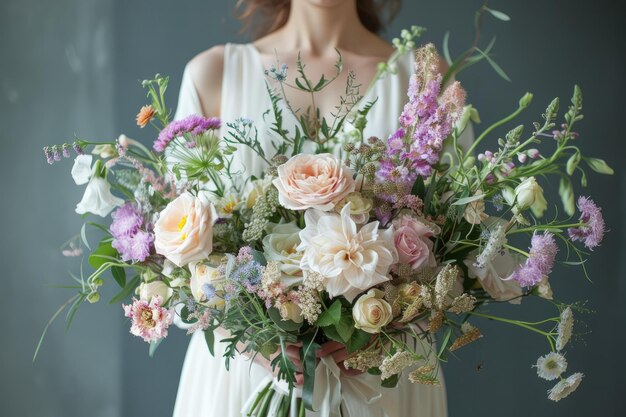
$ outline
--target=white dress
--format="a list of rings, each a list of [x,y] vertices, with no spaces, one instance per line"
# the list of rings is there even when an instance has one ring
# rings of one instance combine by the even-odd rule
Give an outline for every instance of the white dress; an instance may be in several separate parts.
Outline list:
[[[241,356],[231,360],[229,372],[225,370],[223,355],[223,344],[216,340],[214,357],[209,354],[202,332],[198,332],[192,336],[182,370],[173,417],[240,417],[242,406],[258,386],[269,374],[266,369]],[[264,137],[263,113],[271,106],[265,87],[262,58],[252,44],[226,44],[224,54],[224,65],[221,100],[222,136],[226,131],[225,123],[243,117],[253,120],[259,129],[259,139]],[[381,398],[369,405],[360,404],[358,417],[447,417],[446,393],[441,372],[439,376],[442,387],[413,384],[407,381],[405,374],[395,389],[380,388]],[[397,119],[405,103],[409,77],[412,72],[412,57],[408,53],[398,61],[398,72],[379,81],[362,103],[378,96],[378,101],[371,111],[365,133],[366,137],[374,135],[384,139],[397,127]],[[188,70],[184,71],[176,118],[202,113],[198,95]],[[250,149],[242,147],[236,155],[235,168],[245,168],[246,175],[260,175],[264,168],[263,163]],[[380,377],[365,374],[351,378],[358,378],[376,388]],[[319,414],[307,411],[307,417]]]

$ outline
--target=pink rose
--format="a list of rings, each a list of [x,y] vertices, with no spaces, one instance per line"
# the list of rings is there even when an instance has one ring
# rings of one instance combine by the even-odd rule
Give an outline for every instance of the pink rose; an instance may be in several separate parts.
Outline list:
[[[323,211],[331,211],[338,202],[355,190],[355,183],[352,170],[344,165],[338,158],[330,154],[319,154],[315,155],[301,154],[293,157],[284,164],[278,167],[278,178],[274,179],[273,183],[279,191],[279,203],[286,208],[294,210],[302,210],[313,208]]]
[[[394,241],[398,254],[400,263],[409,264],[413,269],[417,269],[422,266],[426,266],[435,267],[437,264],[433,253],[432,252],[433,243],[429,238],[434,235],[431,229],[414,217],[407,215],[403,215],[393,221],[394,231]]]
[[[179,267],[183,266],[193,261],[203,260],[212,252],[212,227],[218,217],[212,203],[203,200],[188,193],[181,195],[167,205],[165,209],[161,212],[158,220],[155,225],[155,246],[156,252],[164,256]]]

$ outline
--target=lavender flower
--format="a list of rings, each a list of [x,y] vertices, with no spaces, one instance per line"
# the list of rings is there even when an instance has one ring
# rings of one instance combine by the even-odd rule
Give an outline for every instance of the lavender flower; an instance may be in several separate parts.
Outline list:
[[[549,275],[555,262],[556,254],[558,250],[553,234],[546,232],[541,235],[535,233],[531,240],[531,246],[528,258],[525,263],[512,273],[511,279],[515,280],[523,287],[530,287],[536,285],[543,280],[544,276]]]
[[[585,223],[585,225],[575,228],[568,229],[568,233],[572,241],[583,241],[585,246],[591,250],[601,244],[605,231],[605,222],[602,215],[601,209],[588,197],[580,196],[577,203],[578,208],[581,213],[580,221]]]
[[[186,118],[172,122],[165,127],[160,133],[153,145],[153,149],[158,152],[163,152],[172,140],[187,133],[197,136],[202,134],[210,130],[216,130],[220,128],[222,122],[217,118],[207,118],[196,115],[191,115]]]
[[[203,294],[207,300],[209,300],[213,299],[216,295],[216,288],[212,285],[208,283],[205,283],[201,288]]]
[[[82,155],[84,154],[84,150],[81,145],[77,142],[74,142],[72,145],[73,149],[77,155]]]

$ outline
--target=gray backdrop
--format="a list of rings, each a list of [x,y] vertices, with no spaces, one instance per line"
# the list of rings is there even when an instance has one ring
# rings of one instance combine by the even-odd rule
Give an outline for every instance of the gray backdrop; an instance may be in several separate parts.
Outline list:
[[[84,305],[71,329],[65,333],[62,316],[49,332],[38,361],[32,365],[31,358],[44,323],[71,293],[51,286],[69,284],[68,267],[76,269],[76,264],[60,257],[59,246],[80,229],[81,219],[72,212],[83,191],[69,177],[70,161],[47,167],[41,151],[43,145],[63,142],[74,136],[111,140],[121,131],[148,143],[153,139],[152,132],[135,128],[133,117],[145,98],[137,82],[158,72],[171,75],[170,106],[174,106],[184,64],[195,54],[215,44],[246,40],[237,33],[238,24],[231,16],[233,1],[202,1],[2,0],[0,7],[0,172],[2,186],[2,301],[0,305],[0,416],[58,416],[170,416],[188,338],[175,330],[151,360],[144,343],[130,335],[120,307],[106,304]],[[625,416],[624,342],[625,250],[622,214],[626,210],[622,101],[624,89],[624,25],[621,11],[614,1],[530,0],[492,2],[493,7],[511,14],[512,22],[487,21],[486,35],[498,34],[497,60],[513,79],[511,84],[502,81],[483,63],[460,76],[485,122],[508,113],[525,90],[535,92],[535,104],[525,117],[526,122],[536,120],[554,94],[567,101],[574,83],[579,82],[585,94],[585,121],[580,124],[580,145],[586,153],[603,157],[618,170],[614,177],[591,176],[589,191],[603,208],[611,231],[602,247],[595,252],[589,267],[595,283],[587,283],[579,269],[559,267],[550,281],[562,301],[587,300],[594,311],[577,330],[589,334],[567,350],[571,369],[586,373],[585,381],[576,394],[556,405],[546,399],[545,390],[551,385],[538,379],[530,366],[548,347],[540,337],[493,323],[478,322],[487,337],[451,358],[445,369],[451,415],[515,416],[538,415],[571,416]],[[445,30],[452,30],[451,47],[457,52],[471,41],[473,12],[482,4],[479,0],[406,1],[402,13],[385,35],[390,38],[402,28],[418,22],[430,29],[424,38],[440,45]],[[543,303],[531,303],[523,309],[522,316],[531,319],[552,311]],[[494,311],[517,316],[518,307],[502,306]],[[115,284],[109,284],[105,296],[113,295]]]

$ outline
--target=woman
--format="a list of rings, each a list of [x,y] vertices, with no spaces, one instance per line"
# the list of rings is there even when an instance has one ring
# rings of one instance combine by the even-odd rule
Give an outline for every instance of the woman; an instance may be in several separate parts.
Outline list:
[[[230,44],[214,47],[193,58],[185,68],[176,118],[198,113],[221,117],[225,122],[244,117],[254,120],[261,138],[266,137],[267,127],[262,114],[270,107],[262,71],[278,61],[289,66],[288,79],[293,81],[298,53],[306,66],[307,75],[314,80],[324,73],[329,76],[334,67],[338,50],[343,58],[344,69],[339,78],[315,97],[315,106],[322,115],[330,115],[345,89],[348,71],[355,70],[357,85],[367,86],[375,75],[378,62],[386,61],[393,51],[392,46],[375,34],[381,29],[380,11],[371,0],[249,0],[240,2],[247,17],[257,17],[257,12],[266,12],[270,18],[262,36],[252,43],[242,45]],[[224,366],[222,343],[216,342],[215,357],[210,356],[201,332],[192,337],[183,369],[173,417],[239,417],[244,403],[270,371],[267,361],[252,362],[241,355],[232,361],[228,372]],[[368,405],[362,399],[344,405],[363,417],[446,417],[447,411],[444,387],[414,385],[403,379],[395,389],[378,388],[380,378],[370,375],[345,376],[345,378],[362,378],[381,391],[383,397]],[[408,54],[398,61],[398,74],[381,79],[361,102],[365,103],[378,96],[378,102],[371,111],[366,136],[386,137],[393,131],[405,100],[409,77],[412,71],[412,55]],[[245,170],[246,175],[261,175],[265,167],[250,149],[241,147],[236,155],[235,168]],[[291,108],[304,111],[312,104],[310,94],[288,89],[286,98]],[[382,5],[389,8],[394,2],[386,1]],[[307,411],[307,417],[316,415]]]

